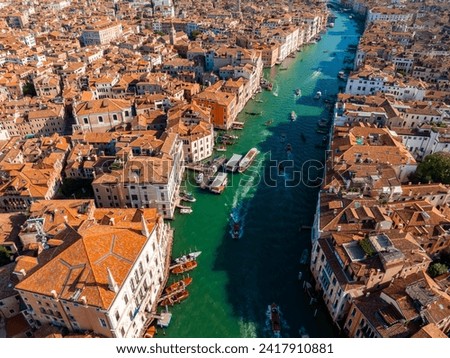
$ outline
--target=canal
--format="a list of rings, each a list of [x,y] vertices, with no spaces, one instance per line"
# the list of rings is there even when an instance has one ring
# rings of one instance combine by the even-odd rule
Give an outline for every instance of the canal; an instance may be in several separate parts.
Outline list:
[[[282,337],[299,337],[300,329],[312,337],[333,337],[336,333],[323,306],[312,304],[303,289],[303,280],[309,277],[307,265],[301,265],[300,260],[303,251],[310,248],[310,231],[301,227],[312,225],[318,190],[303,180],[307,171],[313,177],[321,173],[316,169],[324,159],[323,134],[317,133],[317,121],[330,116],[325,99],[337,94],[340,86],[345,84],[337,78],[339,70],[350,66],[362,27],[345,12],[336,12],[335,27],[329,29],[318,43],[307,46],[293,58],[288,58],[282,65],[265,71],[265,77],[275,84],[273,91],[259,94],[248,103],[238,120],[245,122],[245,130],[236,132],[241,138],[224,153],[229,157],[234,153],[245,154],[251,147],[257,147],[260,152],[252,167],[243,174],[229,174],[229,185],[221,195],[214,195],[188,183],[187,188],[198,200],[192,204],[193,213],[189,215],[178,215],[172,225],[175,229],[174,256],[194,250],[201,250],[202,254],[198,259],[198,267],[190,273],[194,280],[188,288],[190,297],[181,304],[169,309],[173,314],[171,325],[165,332],[166,337],[272,337],[270,323],[266,313],[269,304],[276,302],[282,311]],[[243,236],[238,240],[231,239],[229,219],[232,212],[240,217],[243,224]],[[261,116],[246,116],[245,111],[263,111]],[[299,116],[296,121],[291,122],[289,117],[292,110]],[[324,95],[319,101],[313,98],[318,90]],[[294,96],[297,88],[301,89],[302,96]],[[278,165],[283,160],[284,171],[280,172]],[[267,120],[273,120],[272,125],[264,125]],[[299,282],[299,271],[304,273]],[[291,151],[286,150],[287,144],[291,146]]]

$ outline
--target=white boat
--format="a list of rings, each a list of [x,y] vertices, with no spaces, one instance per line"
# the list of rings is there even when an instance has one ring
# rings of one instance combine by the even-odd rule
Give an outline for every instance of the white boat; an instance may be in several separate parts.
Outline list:
[[[231,172],[235,172],[238,168],[238,165],[241,159],[242,159],[242,155],[237,154],[233,154],[233,155],[228,161],[225,165],[226,170]]]
[[[302,92],[301,93],[301,89],[297,89],[296,88],[295,93],[297,96],[301,96]]]
[[[221,172],[219,172],[213,180],[209,188],[210,191],[217,194],[221,194],[225,188],[227,184],[228,179],[227,177],[227,173]]]
[[[322,95],[321,91],[317,91],[315,97],[314,95],[314,99],[320,99]]]
[[[195,202],[196,200],[194,196],[190,193],[182,191],[179,194],[179,196],[180,200],[190,202]]]
[[[291,121],[295,121],[297,118],[297,113],[296,115],[295,111],[292,111],[290,115],[290,117]]]
[[[221,145],[216,147],[216,151],[221,152],[225,152],[227,149],[225,145]]]
[[[336,23],[332,22],[327,25],[331,28],[334,28],[335,24]]]
[[[188,207],[182,207],[184,208],[180,208],[180,213],[183,214],[189,214],[193,212],[192,208]]]
[[[249,168],[253,161],[256,156],[259,152],[256,148],[251,148],[247,154],[243,157],[239,163],[238,170],[239,173],[243,173],[245,170]]]
[[[184,255],[173,260],[175,263],[179,264],[184,263],[190,261],[196,260],[199,255],[203,252],[199,251],[194,251],[196,252],[192,252],[186,255]]]
[[[343,71],[339,71],[338,76],[338,78],[343,79],[345,79],[345,72]]]
[[[201,184],[202,183],[204,178],[204,174],[200,172],[196,177],[195,180],[197,184]]]

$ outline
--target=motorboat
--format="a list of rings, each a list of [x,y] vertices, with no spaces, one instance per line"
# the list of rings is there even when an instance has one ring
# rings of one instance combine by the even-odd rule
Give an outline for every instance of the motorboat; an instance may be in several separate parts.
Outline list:
[[[224,145],[220,145],[216,147],[216,151],[223,152],[225,152],[227,149],[228,148]]]
[[[301,96],[302,92],[301,93],[301,89],[297,89],[296,88],[295,93],[297,96]]]
[[[192,252],[186,255],[181,256],[173,260],[174,263],[176,264],[180,264],[196,260],[199,255],[203,252],[200,251],[194,251],[196,252]]]
[[[256,156],[259,152],[256,148],[251,148],[248,152],[240,161],[238,167],[238,171],[239,173],[243,173],[245,170],[249,168],[253,161]]]
[[[217,194],[221,194],[224,190],[226,187],[228,180],[227,175],[228,174],[223,172],[219,172],[214,178],[209,186],[209,190],[214,193]]]
[[[195,180],[197,184],[201,184],[202,183],[204,178],[204,174],[200,172],[196,177]]]
[[[281,321],[279,308],[277,304],[273,303],[269,306],[270,314],[271,328],[274,335],[274,336],[278,338],[281,337]]]
[[[232,233],[231,234],[233,239],[239,239],[240,237],[241,231],[241,227],[239,223],[240,222],[234,222],[233,225],[232,229]]]
[[[314,95],[314,99],[318,100],[319,99],[323,96],[322,95],[321,91],[317,91],[315,97]]]
[[[290,117],[291,121],[295,121],[297,118],[297,113],[296,115],[295,111],[292,111],[290,115]]]
[[[194,196],[190,193],[182,191],[183,192],[180,192],[179,196],[182,201],[192,202],[196,202],[196,200]]]
[[[191,214],[193,212],[192,208],[188,207],[181,207],[179,211],[181,215],[182,214]]]

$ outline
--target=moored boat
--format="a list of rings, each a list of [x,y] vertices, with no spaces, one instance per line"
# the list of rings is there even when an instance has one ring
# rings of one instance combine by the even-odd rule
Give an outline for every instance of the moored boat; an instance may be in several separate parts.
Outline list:
[[[198,266],[197,261],[193,260],[182,264],[178,265],[171,270],[171,273],[175,274],[179,274],[192,270]]]
[[[245,113],[253,116],[261,115],[262,113],[262,111],[256,111],[258,112],[252,111],[245,111]]]
[[[237,154],[233,154],[231,158],[229,159],[225,165],[225,168],[227,171],[234,172],[238,169],[238,165],[241,159],[242,159],[242,155]]]
[[[241,173],[245,171],[252,163],[254,159],[259,152],[256,148],[251,148],[248,152],[240,161],[238,167],[238,172]]]
[[[179,303],[189,297],[189,293],[186,289],[168,297],[161,301],[160,304],[162,306],[174,305],[175,303]]]
[[[301,96],[301,89],[297,89],[296,88],[295,93],[297,96]]]
[[[191,202],[196,202],[196,200],[194,196],[191,193],[187,192],[181,191],[179,195],[180,199],[184,201]]]
[[[214,177],[209,187],[210,191],[216,194],[221,194],[224,190],[226,187],[228,181],[227,174],[228,173],[220,172]]]
[[[320,99],[322,95],[321,91],[317,91],[315,97],[314,95],[314,99]]]
[[[188,207],[180,207],[179,210],[180,214],[191,214],[193,212],[192,208]]]
[[[203,252],[199,251],[194,251],[196,252],[192,252],[186,255],[184,255],[173,260],[174,263],[176,264],[180,264],[195,260]]]
[[[267,126],[271,125],[273,122],[273,121],[274,120],[271,119],[267,120],[264,124]]]
[[[270,312],[270,318],[272,331],[275,337],[280,337],[281,335],[281,321],[279,308],[277,304],[273,303],[269,306]]]
[[[215,148],[217,150],[215,151],[224,152],[227,150],[227,147],[224,145],[220,145]]]
[[[184,290],[186,286],[190,285],[192,283],[192,279],[191,277],[187,277],[183,279],[172,284],[165,288],[164,293],[166,294],[170,294],[180,290]]]
[[[204,174],[200,172],[196,177],[195,180],[197,184],[201,184],[202,183],[204,178]]]

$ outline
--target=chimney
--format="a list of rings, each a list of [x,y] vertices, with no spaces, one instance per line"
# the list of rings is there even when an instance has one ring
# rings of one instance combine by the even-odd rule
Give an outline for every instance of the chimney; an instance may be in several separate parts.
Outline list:
[[[80,299],[83,305],[87,306],[87,300],[86,296],[81,296],[81,298]]]
[[[58,297],[56,290],[51,290],[51,292],[50,292],[53,298],[53,299],[57,299]]]
[[[117,293],[119,289],[117,284],[114,279],[112,274],[109,268],[107,268],[107,271],[108,287],[110,291]]]
[[[115,220],[112,216],[109,220],[109,224],[110,226],[114,226],[115,224]]]
[[[147,224],[147,223],[143,214],[142,212],[141,217],[141,221],[142,227],[141,231],[142,235],[144,235],[147,239],[150,235],[150,233]]]

